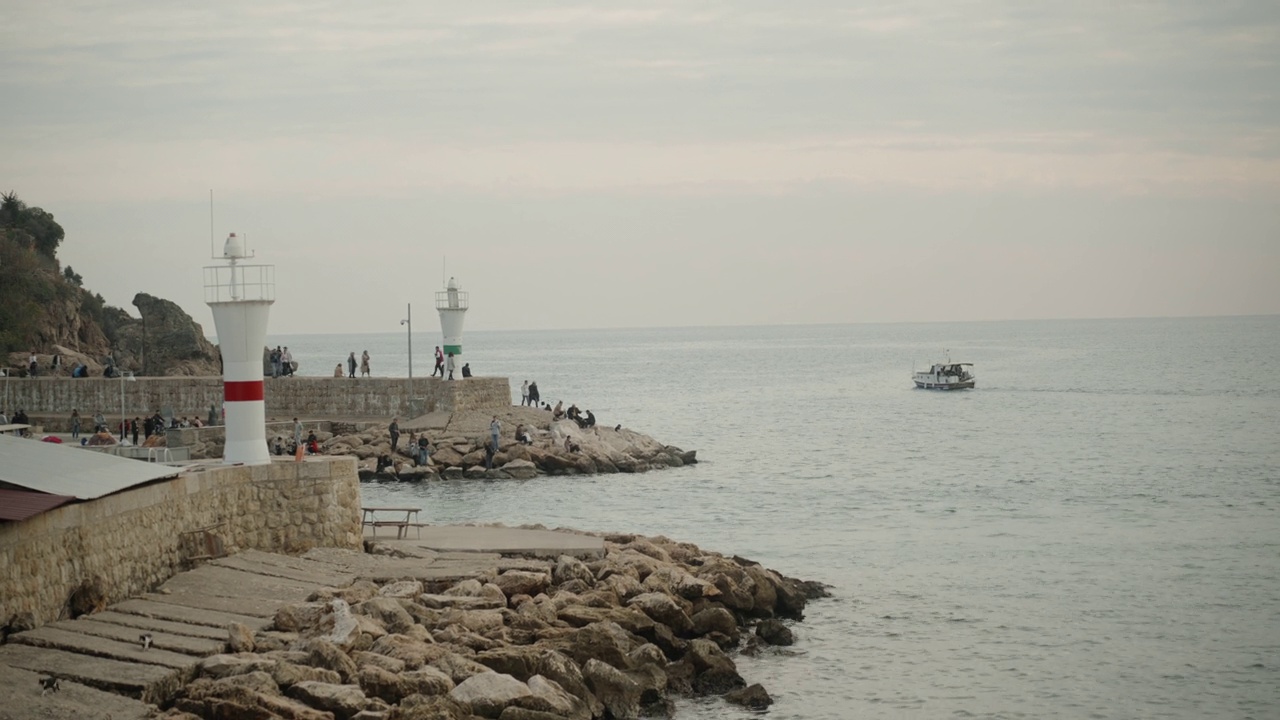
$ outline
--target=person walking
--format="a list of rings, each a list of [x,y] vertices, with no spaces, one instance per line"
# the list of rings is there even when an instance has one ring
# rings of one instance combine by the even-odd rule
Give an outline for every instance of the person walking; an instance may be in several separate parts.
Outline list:
[[[348,377],[354,379],[356,376],[357,361],[356,360],[354,350],[349,355],[347,362],[348,370]]]
[[[531,382],[529,386],[529,405],[532,407],[537,408],[540,400],[540,394],[536,382]]]
[[[434,351],[435,359],[435,366],[433,370],[432,377],[435,377],[438,372],[443,379],[444,375],[444,355],[439,346],[436,346]]]
[[[397,446],[400,435],[398,423],[398,417],[394,417],[389,426],[390,442],[391,451],[394,453],[397,449]]]
[[[130,424],[130,430],[133,445],[138,445],[139,423],[139,418],[135,417]]]
[[[97,412],[93,417],[93,421],[95,426],[94,431],[96,433],[106,428],[105,418],[101,412]]]
[[[529,396],[529,381],[525,380],[522,384],[521,389],[521,406],[524,406],[528,404]]]
[[[81,417],[79,414],[77,409],[73,409],[70,419],[71,435],[73,440],[78,439],[81,432]]]
[[[455,367],[455,362],[454,355],[451,351],[447,356],[446,360],[447,378],[449,381],[454,379],[453,375]]]
[[[364,350],[362,354],[360,368],[362,378],[370,376],[370,356],[367,350]]]

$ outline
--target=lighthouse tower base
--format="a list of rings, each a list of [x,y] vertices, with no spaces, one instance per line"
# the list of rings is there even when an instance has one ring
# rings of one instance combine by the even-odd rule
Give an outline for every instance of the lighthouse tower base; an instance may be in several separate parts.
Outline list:
[[[223,381],[226,434],[224,462],[230,464],[240,463],[251,465],[270,463],[265,433],[265,410],[262,353],[271,301],[235,301],[210,303],[223,360]]]

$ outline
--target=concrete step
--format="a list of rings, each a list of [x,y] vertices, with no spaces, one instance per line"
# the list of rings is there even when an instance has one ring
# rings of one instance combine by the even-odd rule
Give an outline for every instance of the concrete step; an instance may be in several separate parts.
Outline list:
[[[140,598],[152,601],[183,606],[193,609],[219,612],[227,614],[266,619],[272,618],[279,607],[289,602],[286,598],[275,600],[259,598],[243,598],[227,597],[194,592],[166,593],[145,593]]]
[[[353,582],[355,578],[330,564],[306,558],[278,554],[255,550],[247,550],[232,556],[248,561],[297,570],[304,572],[327,573],[336,573],[338,582],[333,586],[344,586]],[[344,549],[343,553],[360,555],[362,551]]]
[[[7,665],[0,665],[0,720],[30,720],[34,718],[110,718],[114,720],[142,720],[151,717],[152,706],[135,699],[97,689],[65,678],[60,678],[60,689],[56,692],[43,693],[38,681],[45,674]]]
[[[126,643],[138,643],[141,634],[148,633],[152,636],[153,648],[174,652],[196,657],[202,657],[225,652],[227,643],[227,633],[222,631],[220,639],[200,638],[187,635],[178,635],[151,629],[144,629],[102,621],[95,616],[57,622],[49,626],[57,629],[91,635]]]
[[[127,662],[10,642],[0,647],[0,664],[73,681],[94,688],[159,705],[168,702],[181,686],[186,673],[158,665]]]
[[[277,604],[304,600],[316,588],[316,584],[275,576],[268,576],[225,567],[206,564],[188,572],[175,575],[161,586],[161,591],[176,594],[191,594],[222,597],[271,600]]]
[[[164,599],[159,601],[142,598],[135,598],[113,605],[110,609],[118,612],[153,618],[225,629],[231,622],[237,622],[245,625],[255,632],[270,625],[273,620],[266,618],[190,607],[171,603]]]
[[[249,559],[241,554],[208,561],[210,565],[248,572],[260,575],[279,577],[303,583],[313,589],[326,586],[331,587],[341,587],[351,583],[352,575],[339,573],[320,563],[310,563],[311,567],[304,569]]]
[[[89,616],[93,620],[136,629],[135,633],[146,631],[154,633],[164,633],[208,640],[225,641],[228,636],[226,628],[171,621],[116,611],[109,609]]]
[[[156,665],[176,670],[184,670],[193,666],[197,661],[193,656],[156,648],[144,650],[138,641],[124,642],[103,637],[78,633],[50,626],[45,626],[11,636],[8,642],[64,651],[140,664]]]

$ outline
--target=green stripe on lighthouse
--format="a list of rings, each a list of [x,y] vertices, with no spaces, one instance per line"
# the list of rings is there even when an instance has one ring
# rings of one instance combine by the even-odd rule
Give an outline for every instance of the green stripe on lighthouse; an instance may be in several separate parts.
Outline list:
[[[454,354],[456,356],[461,355],[461,345],[446,345],[443,347],[443,351],[446,355],[450,353]]]

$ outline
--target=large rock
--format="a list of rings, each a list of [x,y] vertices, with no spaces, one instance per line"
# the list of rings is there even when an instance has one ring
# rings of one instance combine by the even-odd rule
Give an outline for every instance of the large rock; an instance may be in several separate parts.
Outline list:
[[[145,375],[211,376],[220,374],[218,349],[205,338],[203,328],[173,302],[138,292],[131,303],[137,308],[141,318],[116,326],[114,342],[117,362],[123,366],[140,368]],[[129,356],[137,357],[132,363]]]
[[[756,627],[755,634],[770,645],[787,646],[794,644],[794,637],[792,631],[784,624],[780,620],[770,618],[762,620]]]
[[[344,683],[354,682],[358,672],[358,668],[353,660],[332,643],[319,639],[313,639],[307,643],[307,664],[316,667],[334,671],[338,674]]]
[[[494,582],[502,590],[507,598],[517,594],[523,594],[532,597],[546,590],[551,582],[551,577],[545,573],[516,570],[509,570],[497,576]]]
[[[533,462],[523,459],[514,459],[501,465],[500,469],[508,474],[514,479],[534,479],[537,475],[537,468]]]
[[[526,681],[531,693],[529,697],[518,700],[520,706],[530,710],[550,713],[559,718],[567,718],[571,720],[591,720],[592,715],[587,703],[567,692],[560,684],[541,675],[534,675]]]
[[[432,645],[424,641],[401,634],[391,634],[378,639],[371,648],[372,652],[402,661],[407,669],[416,669],[422,666],[429,657],[433,657]]]
[[[396,599],[389,597],[375,597],[361,603],[354,608],[355,612],[370,617],[382,625],[390,634],[405,634],[415,623],[413,618]]]
[[[667,595],[659,592],[650,592],[636,596],[627,602],[628,607],[633,607],[639,609],[655,621],[669,626],[676,634],[683,635],[690,633],[693,628],[692,620],[684,610],[674,599]]]
[[[756,683],[742,689],[726,693],[724,697],[726,701],[753,710],[765,710],[774,702],[762,685]]]
[[[337,720],[348,720],[364,709],[369,700],[358,685],[340,685],[316,682],[301,682],[289,688],[288,696],[320,710],[332,712]]]
[[[461,683],[449,692],[449,697],[457,701],[468,703],[476,714],[489,718],[497,718],[506,707],[516,704],[517,699],[528,697],[532,694],[528,685],[509,675],[492,672],[487,672],[472,676]]]
[[[612,717],[620,719],[639,717],[642,690],[641,686],[617,668],[593,658],[588,660],[582,667],[582,674],[587,685],[595,697],[601,702]]]

